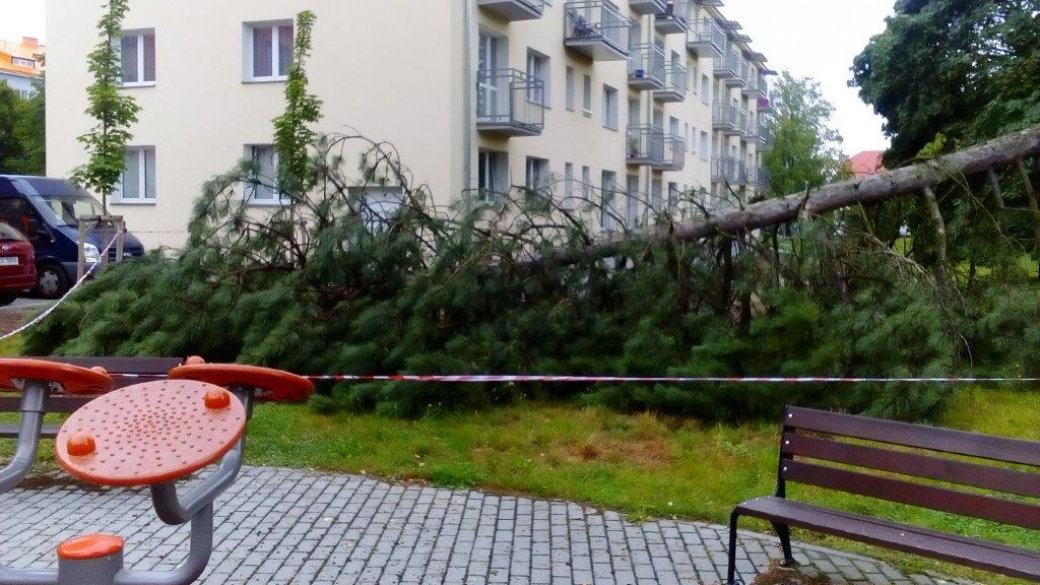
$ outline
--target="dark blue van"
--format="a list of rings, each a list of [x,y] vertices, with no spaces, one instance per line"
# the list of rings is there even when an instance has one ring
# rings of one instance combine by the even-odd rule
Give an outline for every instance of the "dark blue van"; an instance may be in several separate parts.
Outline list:
[[[101,203],[86,191],[62,179],[33,176],[0,175],[0,220],[22,231],[33,244],[36,258],[37,278],[36,294],[46,298],[57,298],[63,295],[75,280],[77,269],[78,239],[78,217],[103,215]],[[84,249],[88,266],[100,261],[99,251],[110,242],[101,242],[102,235],[97,231],[91,231]],[[144,255],[144,248],[138,239],[128,232],[124,234],[124,257],[139,257]],[[108,252],[109,261],[115,261],[114,245]]]

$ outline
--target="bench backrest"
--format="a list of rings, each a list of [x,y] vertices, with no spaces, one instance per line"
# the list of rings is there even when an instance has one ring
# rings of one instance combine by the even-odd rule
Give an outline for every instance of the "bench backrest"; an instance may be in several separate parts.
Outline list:
[[[1040,529],[1040,506],[1037,501],[1021,498],[1040,498],[1040,443],[1028,441],[788,406],[785,412],[781,441],[777,496],[786,497],[785,482],[795,482],[1029,528]]]

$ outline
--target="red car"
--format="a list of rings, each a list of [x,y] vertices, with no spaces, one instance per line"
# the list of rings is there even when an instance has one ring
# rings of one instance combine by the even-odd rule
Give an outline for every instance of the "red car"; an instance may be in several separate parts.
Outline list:
[[[10,305],[23,290],[34,288],[37,279],[35,265],[35,256],[33,246],[21,232],[4,222],[0,222],[0,306]]]

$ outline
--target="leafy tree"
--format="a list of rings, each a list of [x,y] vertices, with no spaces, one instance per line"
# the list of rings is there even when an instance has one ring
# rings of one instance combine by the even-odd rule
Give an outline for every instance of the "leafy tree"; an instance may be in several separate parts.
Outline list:
[[[29,98],[22,101],[17,110],[17,119],[14,129],[15,137],[21,145],[23,153],[21,158],[14,167],[14,172],[32,175],[43,175],[46,171],[46,125],[45,106],[46,100],[45,83],[42,79],[35,83],[35,92]]]
[[[950,150],[1035,124],[1040,116],[1040,0],[898,0],[884,32],[874,37],[854,61],[852,85],[860,87],[860,96],[885,118],[884,130],[893,140],[885,160],[890,169],[915,157],[942,133]]]
[[[22,100],[16,91],[9,87],[6,82],[0,80],[0,172],[9,173],[14,173],[18,172],[17,164],[23,155],[23,148],[20,140],[16,133],[16,128]]]
[[[76,179],[95,192],[101,194],[104,211],[107,215],[107,199],[112,193],[124,170],[125,146],[132,137],[129,127],[137,121],[137,115],[140,110],[133,97],[119,92],[122,75],[122,66],[118,45],[122,35],[122,21],[128,9],[128,0],[108,0],[104,12],[97,25],[100,39],[88,56],[88,70],[94,75],[94,81],[88,89],[89,108],[85,112],[97,121],[91,131],[78,137],[90,154],[88,162],[74,173]]]
[[[818,187],[841,177],[846,163],[845,158],[839,148],[843,137],[828,125],[834,108],[821,94],[818,83],[810,78],[796,78],[784,70],[774,88],[772,97],[776,110],[772,123],[774,139],[772,150],[765,154],[764,166],[771,176],[771,189],[775,195],[786,195]]]

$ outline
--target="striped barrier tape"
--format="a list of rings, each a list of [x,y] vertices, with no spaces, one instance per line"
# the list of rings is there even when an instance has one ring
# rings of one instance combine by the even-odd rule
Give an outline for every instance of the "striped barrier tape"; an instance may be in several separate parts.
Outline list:
[[[73,293],[87,280],[102,262],[98,261],[91,265],[87,269],[82,277],[76,281],[62,297],[47,309],[28,322],[12,331],[0,336],[0,340],[7,339],[24,331],[41,321],[48,316],[54,311]],[[117,235],[112,237],[112,239],[99,254],[100,257],[106,257],[110,248],[115,243]]]
[[[1040,382],[1040,378],[1034,377],[897,377],[893,378],[879,377],[763,377],[757,376],[737,377],[607,376],[579,375],[573,376],[547,375],[415,375],[407,374],[385,375],[358,375],[341,374],[337,375],[305,375],[301,377],[317,381],[393,381],[459,383],[499,383],[522,382],[571,383],[672,383],[680,384],[699,383],[730,383],[753,384],[769,383],[788,384],[827,383],[1009,383],[1016,382]],[[164,375],[150,374],[109,373],[111,376],[132,379],[145,379],[164,378]]]

